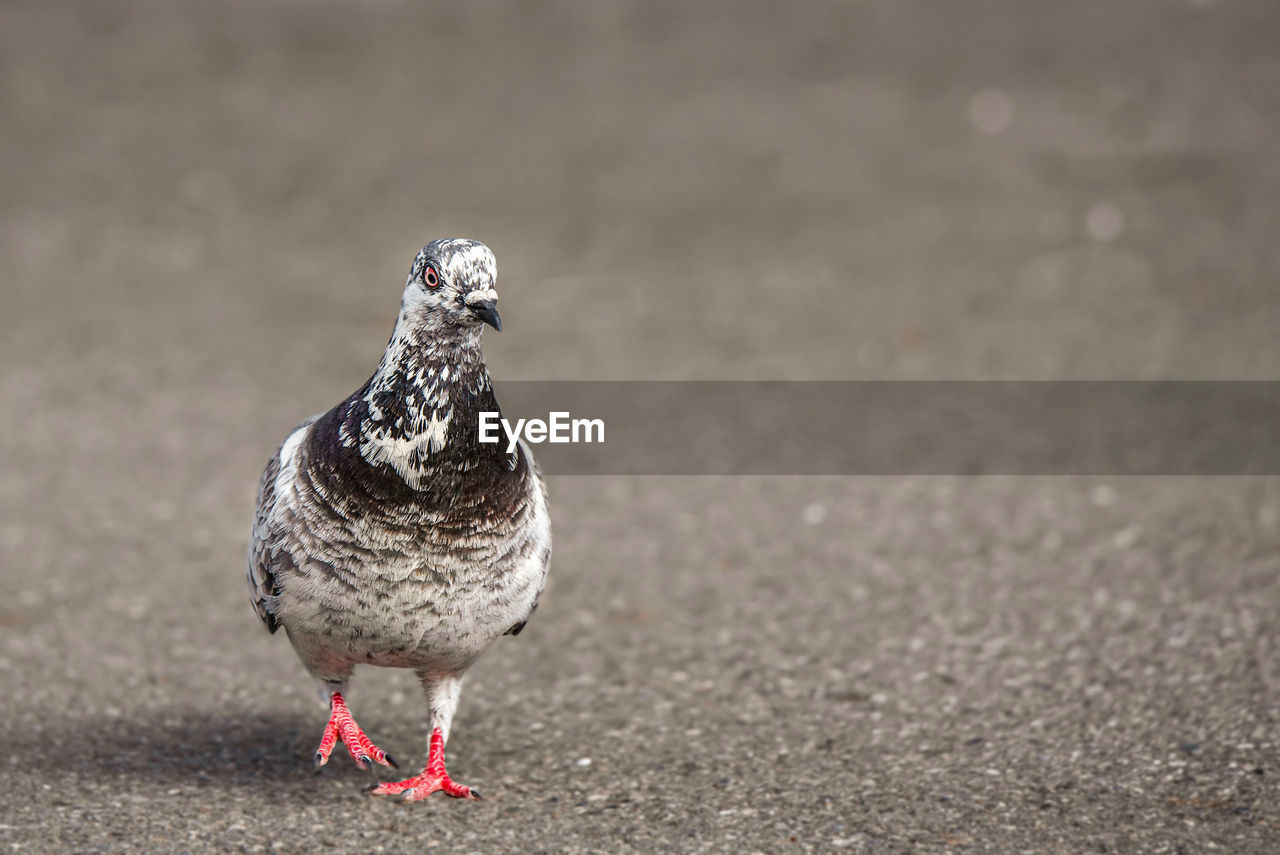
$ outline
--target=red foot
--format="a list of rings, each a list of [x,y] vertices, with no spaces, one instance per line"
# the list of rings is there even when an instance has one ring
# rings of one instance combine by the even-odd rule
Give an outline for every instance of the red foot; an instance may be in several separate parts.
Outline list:
[[[316,769],[326,765],[339,737],[360,769],[370,769],[372,762],[399,769],[395,760],[375,745],[371,741],[355,721],[343,699],[341,693],[335,692],[331,700],[331,715],[325,730],[319,747],[314,756]]]
[[[449,777],[445,767],[444,754],[444,741],[441,729],[435,728],[432,733],[429,744],[429,752],[426,767],[421,774],[399,782],[385,782],[371,789],[371,793],[377,795],[401,795],[405,801],[417,801],[425,798],[438,791],[443,791],[447,796],[476,800],[482,799],[480,793],[469,787],[457,784]]]

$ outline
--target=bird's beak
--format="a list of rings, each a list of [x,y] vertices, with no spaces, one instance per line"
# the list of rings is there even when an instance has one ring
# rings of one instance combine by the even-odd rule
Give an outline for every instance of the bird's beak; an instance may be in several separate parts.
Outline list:
[[[501,320],[497,310],[495,301],[484,301],[468,306],[469,310],[478,318],[491,326],[497,331],[501,331]]]

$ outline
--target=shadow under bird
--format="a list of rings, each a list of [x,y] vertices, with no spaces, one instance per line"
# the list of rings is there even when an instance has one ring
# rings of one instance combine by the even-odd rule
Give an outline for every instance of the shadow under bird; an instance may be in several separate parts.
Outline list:
[[[529,448],[522,442],[510,455],[502,444],[479,443],[478,413],[499,411],[480,347],[484,323],[500,331],[495,259],[488,246],[456,237],[429,242],[414,259],[392,337],[374,374],[362,387],[328,412],[303,421],[284,441],[263,472],[247,560],[253,608],[272,633],[283,627],[302,663],[320,683],[331,713],[314,759],[317,767],[325,765],[339,740],[361,768],[398,765],[358,727],[343,696],[356,664],[412,669],[419,678],[427,697],[429,736],[426,767],[418,776],[374,786],[371,791],[417,801],[439,790],[458,798],[481,798],[473,788],[455,783],[445,769],[444,750],[466,670],[500,634],[519,634],[536,606],[550,566],[551,534],[545,483]]]

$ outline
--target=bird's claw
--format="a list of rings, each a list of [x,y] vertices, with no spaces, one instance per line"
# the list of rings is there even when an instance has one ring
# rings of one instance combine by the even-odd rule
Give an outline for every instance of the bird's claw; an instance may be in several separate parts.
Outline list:
[[[428,757],[425,769],[419,775],[397,782],[384,782],[367,791],[375,795],[399,795],[405,801],[411,802],[424,799],[436,792],[442,791],[450,797],[474,800],[482,800],[480,794],[471,788],[454,782],[449,776],[446,770],[444,755],[444,735],[439,727],[433,729],[429,742]]]
[[[399,796],[402,801],[413,802],[422,800],[437,792],[443,792],[450,797],[473,800],[482,800],[479,792],[469,787],[457,784],[447,777],[424,773],[415,777],[398,782],[384,782],[364,789],[374,795]]]
[[[338,741],[342,742],[358,767],[365,771],[371,771],[375,763],[398,769],[384,752],[373,743],[355,721],[340,694],[335,692],[331,700],[331,715],[318,749],[314,755],[314,763],[317,770],[326,765]]]

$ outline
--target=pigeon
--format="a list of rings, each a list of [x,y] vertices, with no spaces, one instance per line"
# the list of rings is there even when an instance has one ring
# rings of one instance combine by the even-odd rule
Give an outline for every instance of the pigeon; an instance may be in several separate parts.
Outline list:
[[[466,671],[498,636],[519,634],[537,605],[549,571],[551,535],[546,484],[527,444],[480,443],[479,413],[500,411],[480,348],[483,324],[500,330],[494,253],[479,241],[449,237],[426,244],[413,261],[392,336],[377,369],[362,387],[326,413],[302,421],[284,440],[262,474],[248,553],[248,578],[253,609],[271,632],[283,628],[302,663],[318,683],[331,713],[313,762],[324,767],[339,740],[360,768],[399,767],[356,723],[344,696],[356,664],[413,669],[426,693],[429,736],[425,769],[415,777],[370,786],[371,793],[418,801],[440,790],[454,798],[480,799],[476,789],[453,782],[445,768],[444,751]]]

